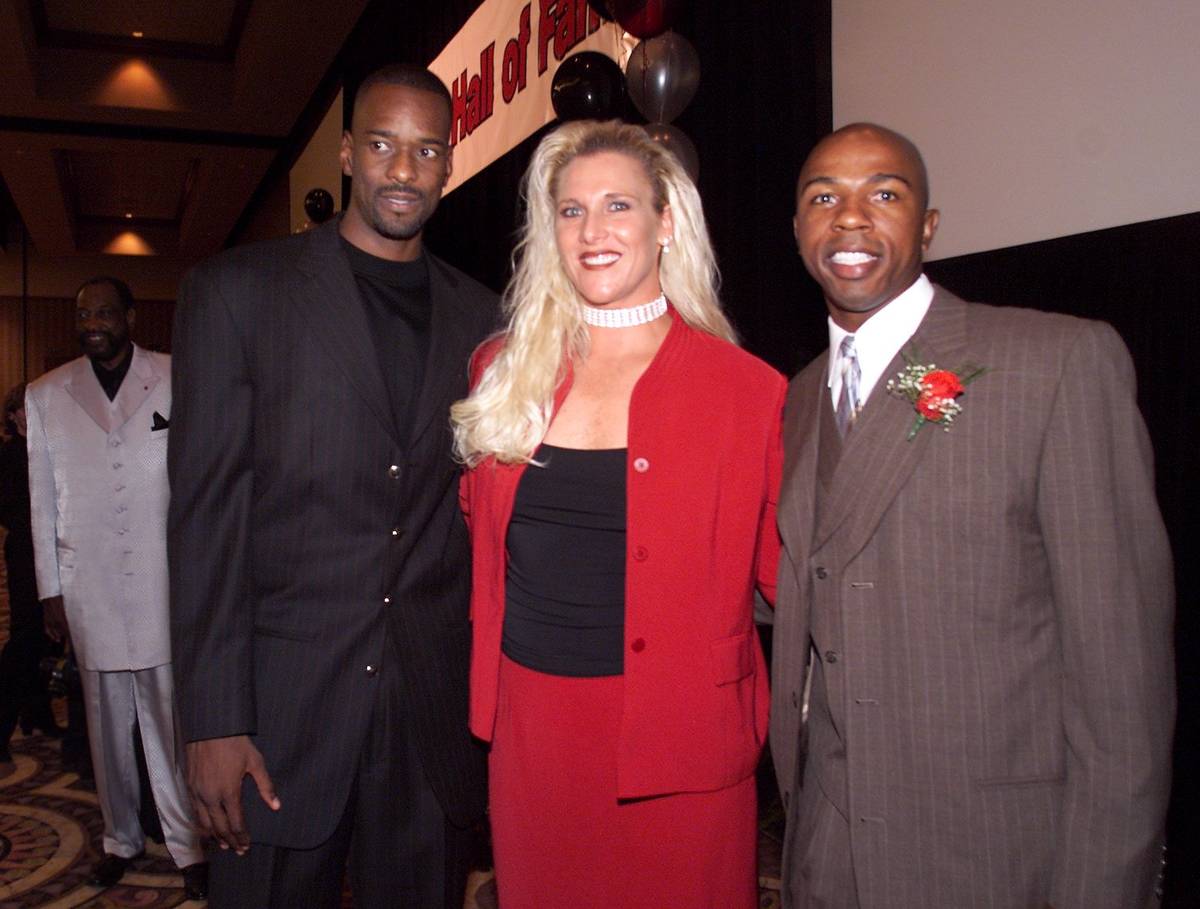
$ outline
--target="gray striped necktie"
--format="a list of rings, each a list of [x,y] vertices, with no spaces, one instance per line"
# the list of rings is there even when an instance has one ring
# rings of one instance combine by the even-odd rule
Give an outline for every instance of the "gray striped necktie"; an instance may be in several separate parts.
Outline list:
[[[861,372],[855,347],[854,334],[843,337],[839,350],[842,378],[841,390],[836,410],[836,421],[840,434],[844,437],[855,419],[860,408],[859,391]]]

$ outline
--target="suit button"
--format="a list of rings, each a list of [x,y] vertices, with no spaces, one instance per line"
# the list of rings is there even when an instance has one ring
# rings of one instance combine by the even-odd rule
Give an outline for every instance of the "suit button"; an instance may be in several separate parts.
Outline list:
[[[649,469],[649,461],[643,457],[637,457],[633,463],[633,467],[636,472],[643,473],[647,472]]]
[[[114,470],[120,469],[123,465],[119,462],[114,462],[112,466]]]
[[[383,604],[385,605],[389,605],[391,604],[392,600],[390,596],[385,596],[383,599]]]
[[[365,668],[365,672],[367,676],[374,676],[378,671],[378,667],[373,664],[368,664]]]
[[[798,692],[794,691],[791,694],[791,702],[794,708],[799,708],[799,701]]]
[[[390,478],[394,479],[398,479],[400,475],[401,471],[400,467],[394,464],[388,467],[388,474]]]
[[[641,637],[636,639],[631,642],[631,650],[636,653],[641,653],[645,648],[645,641]]]
[[[638,561],[645,561],[648,557],[648,550],[643,546],[640,545],[635,547],[632,554],[634,559]]]
[[[827,663],[835,663],[838,661],[839,655],[836,651],[830,650],[826,651],[824,656]]]
[[[816,568],[815,573],[817,578],[822,580],[828,578],[828,573],[825,567],[820,566]]]
[[[110,447],[114,448],[120,446],[120,441],[117,439],[111,439],[109,443]]]
[[[391,531],[391,536],[394,538],[399,538],[403,533],[402,529],[398,527],[394,527]]]

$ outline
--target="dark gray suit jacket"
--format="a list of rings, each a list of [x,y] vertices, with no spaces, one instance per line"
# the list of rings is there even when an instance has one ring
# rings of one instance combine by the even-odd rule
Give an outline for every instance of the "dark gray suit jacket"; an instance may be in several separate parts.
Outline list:
[[[233,249],[190,271],[181,290],[173,339],[175,396],[169,462],[172,493],[169,521],[173,655],[182,728],[186,741],[248,733],[262,752],[284,808],[277,813],[267,810],[248,780],[242,796],[253,841],[295,848],[315,846],[331,833],[347,800],[378,685],[402,680],[409,732],[416,737],[426,774],[449,817],[463,825],[483,813],[483,754],[467,733],[468,603],[470,577],[466,530],[457,506],[458,471],[450,455],[449,405],[467,393],[467,363],[472,350],[496,324],[496,296],[472,280],[429,255],[433,307],[429,356],[413,426],[396,427],[363,305],[333,222],[304,235]]]
[[[965,303],[941,288],[908,348],[939,367],[986,366],[960,399],[963,411],[947,434],[931,423],[906,442],[916,411],[883,387],[904,366],[900,356],[888,367],[838,454],[823,354],[792,382],[785,416],[785,472],[778,517],[784,548],[775,621],[771,742],[790,817],[785,860],[786,906],[860,906],[875,909],[1033,909],[1049,902],[1059,909],[1126,909],[1145,905],[1154,887],[1167,799],[1174,704],[1172,636],[1173,594],[1169,548],[1155,500],[1151,449],[1136,403],[1132,364],[1118,335],[1105,324],[1058,315]],[[801,693],[810,652],[814,654],[806,766],[798,786]]]

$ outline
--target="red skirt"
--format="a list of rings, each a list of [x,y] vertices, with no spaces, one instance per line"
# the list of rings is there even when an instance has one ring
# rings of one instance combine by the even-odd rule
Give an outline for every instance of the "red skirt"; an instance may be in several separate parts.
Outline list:
[[[489,763],[490,809],[498,891],[502,909],[706,909],[753,909],[757,904],[756,849],[756,797],[754,777],[722,790],[621,801],[617,799],[616,746],[622,707],[623,677],[571,678],[538,673],[501,657],[497,720]]]

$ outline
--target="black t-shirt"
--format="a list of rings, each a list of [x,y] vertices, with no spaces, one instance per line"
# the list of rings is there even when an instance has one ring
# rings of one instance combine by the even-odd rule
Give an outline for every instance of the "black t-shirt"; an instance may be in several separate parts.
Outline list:
[[[413,411],[420,393],[429,346],[432,306],[428,263],[424,255],[413,261],[394,261],[380,258],[365,252],[342,238],[342,242],[358,287],[375,344],[378,360],[390,398],[394,417],[403,438],[411,424]]]
[[[576,450],[541,444],[534,458],[545,467],[528,466],[518,485],[506,540],[508,562],[502,650],[509,659],[535,671],[561,676],[594,677],[622,674],[625,613],[626,489],[626,449]]]

